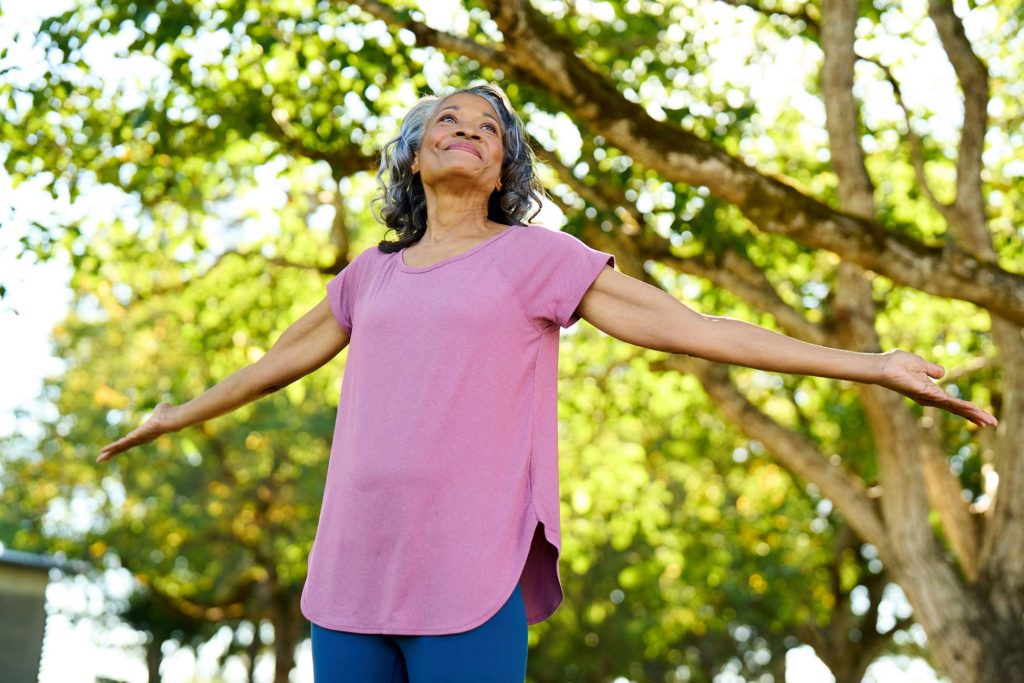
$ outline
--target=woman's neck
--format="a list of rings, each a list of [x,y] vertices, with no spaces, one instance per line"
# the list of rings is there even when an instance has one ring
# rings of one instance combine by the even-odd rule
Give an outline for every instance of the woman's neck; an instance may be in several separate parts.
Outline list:
[[[427,186],[425,190],[427,209],[427,228],[421,242],[436,243],[488,235],[494,232],[498,226],[487,218],[488,213],[487,198],[476,191],[471,194],[440,190]]]

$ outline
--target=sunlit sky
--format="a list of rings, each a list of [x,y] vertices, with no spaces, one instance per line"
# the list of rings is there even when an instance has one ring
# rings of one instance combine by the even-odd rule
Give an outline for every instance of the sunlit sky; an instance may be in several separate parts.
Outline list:
[[[0,433],[38,434],[37,421],[54,410],[40,399],[42,377],[59,373],[63,364],[50,353],[49,331],[65,314],[70,300],[68,259],[42,264],[15,257],[18,238],[28,233],[30,221],[51,222],[52,216],[105,216],[113,209],[131,212],[133,203],[115,188],[95,188],[74,206],[53,199],[28,183],[13,190],[10,177],[0,168],[0,270],[10,293],[0,304]],[[824,109],[819,99],[803,90],[804,76],[818,61],[817,49],[802,40],[776,40],[771,64],[762,58],[760,73],[745,64],[754,47],[746,37],[755,18],[752,12],[737,12],[721,3],[690,0],[704,12],[703,21],[670,29],[682,35],[698,30],[717,34],[709,52],[712,62],[703,76],[725,93],[731,87],[749,91],[767,125],[782,109],[797,108],[805,118],[800,135],[808,145],[824,145]],[[108,632],[87,618],[74,627],[62,614],[50,613],[40,676],[43,683],[78,683],[102,676],[137,683],[146,681],[146,668],[138,634],[124,627]],[[955,91],[952,73],[925,17],[925,0],[909,0],[893,18],[913,31],[920,44],[896,71],[910,107],[925,107],[932,112],[930,135],[946,144],[955,144],[962,108]],[[230,639],[227,629],[200,650],[198,660],[186,650],[165,649],[164,682],[214,681],[214,659]],[[0,44],[11,44],[17,30],[30,34],[39,17],[55,13],[72,4],[66,0],[1,0],[0,7]],[[51,582],[47,592],[49,608],[99,615],[104,611],[102,591],[80,578]],[[935,675],[924,661],[888,657],[874,664],[865,680],[877,683],[913,682],[934,683]],[[896,121],[901,118],[887,87],[862,77],[856,87],[869,121]],[[787,653],[787,682],[822,683],[835,680],[808,647],[799,647]],[[455,0],[434,0],[420,4],[430,25],[458,33],[465,31],[464,16]],[[569,161],[579,153],[580,138],[564,116],[534,116],[537,126],[555,126],[558,152]],[[39,53],[28,48],[28,36],[23,35],[1,64],[23,65],[22,78],[30,79],[42,72]],[[116,54],[116,40],[96,48],[93,61],[112,81],[127,80],[128,70]],[[259,192],[238,199],[240,209],[264,207],[268,216],[283,197],[269,180]],[[313,680],[308,641],[299,646],[294,682]],[[992,31],[993,13],[975,12],[966,26],[969,38]],[[660,101],[667,107],[679,107],[685,92],[665,93],[644,85],[640,94]],[[439,57],[424,67],[433,88],[444,90],[444,65]],[[606,20],[610,5],[576,0],[576,11]],[[763,137],[743,141],[743,154],[774,153],[770,139]],[[125,573],[111,572],[107,579],[107,592],[124,595],[131,581]],[[907,606],[894,586],[881,616],[884,621]],[[858,51],[883,55],[887,48],[884,40],[860,38]],[[273,661],[269,656],[258,659],[256,681],[272,681]],[[224,680],[244,682],[244,667],[230,658]],[[536,222],[559,228],[560,212],[549,205]],[[539,129],[531,127],[542,141],[552,140]],[[919,627],[915,627],[914,638],[924,641]],[[651,106],[651,114],[660,118],[660,109]],[[14,411],[26,411],[19,420]],[[653,201],[642,195],[640,203]]]

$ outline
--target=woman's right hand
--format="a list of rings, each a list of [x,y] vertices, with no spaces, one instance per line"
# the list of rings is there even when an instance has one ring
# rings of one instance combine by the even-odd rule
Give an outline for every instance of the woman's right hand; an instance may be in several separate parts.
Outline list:
[[[97,463],[108,460],[118,454],[136,446],[150,442],[164,434],[179,430],[172,418],[178,407],[168,402],[161,402],[155,408],[150,418],[140,426],[120,439],[105,446],[101,450],[101,454],[96,458]]]
[[[139,427],[122,438],[102,448],[96,462],[102,462],[133,447],[150,442],[162,435],[217,417],[268,394],[316,370],[338,354],[349,342],[349,333],[339,325],[325,297],[298,320],[290,325],[266,353],[256,362],[233,373],[199,396],[179,406],[164,402],[157,405],[149,419]]]

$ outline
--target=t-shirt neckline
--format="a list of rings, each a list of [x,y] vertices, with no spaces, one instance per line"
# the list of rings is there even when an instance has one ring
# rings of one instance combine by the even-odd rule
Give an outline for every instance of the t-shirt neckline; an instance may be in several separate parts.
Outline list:
[[[507,227],[505,229],[475,245],[466,251],[452,256],[432,264],[418,267],[408,266],[404,261],[404,253],[407,247],[404,247],[397,252],[397,266],[399,270],[410,273],[418,273],[425,272],[467,257],[477,252],[496,241],[519,226],[515,224]]]

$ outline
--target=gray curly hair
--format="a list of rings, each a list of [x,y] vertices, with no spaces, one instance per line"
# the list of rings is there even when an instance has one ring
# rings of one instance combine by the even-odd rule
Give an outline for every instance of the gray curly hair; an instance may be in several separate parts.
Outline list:
[[[494,190],[488,201],[488,220],[507,225],[520,224],[535,203],[536,209],[526,220],[532,220],[541,210],[541,201],[547,194],[534,173],[535,156],[527,141],[524,126],[504,91],[497,84],[483,84],[453,91],[444,97],[433,95],[423,96],[405,115],[398,135],[383,146],[377,176],[382,192],[371,201],[371,210],[379,221],[399,234],[397,241],[382,241],[377,245],[381,252],[394,252],[413,244],[424,235],[427,224],[426,196],[419,174],[412,173],[411,168],[415,153],[419,149],[427,122],[446,98],[458,93],[470,93],[485,98],[498,114],[503,130],[503,162],[500,177],[502,190]],[[376,206],[381,202],[385,203],[378,213]]]

